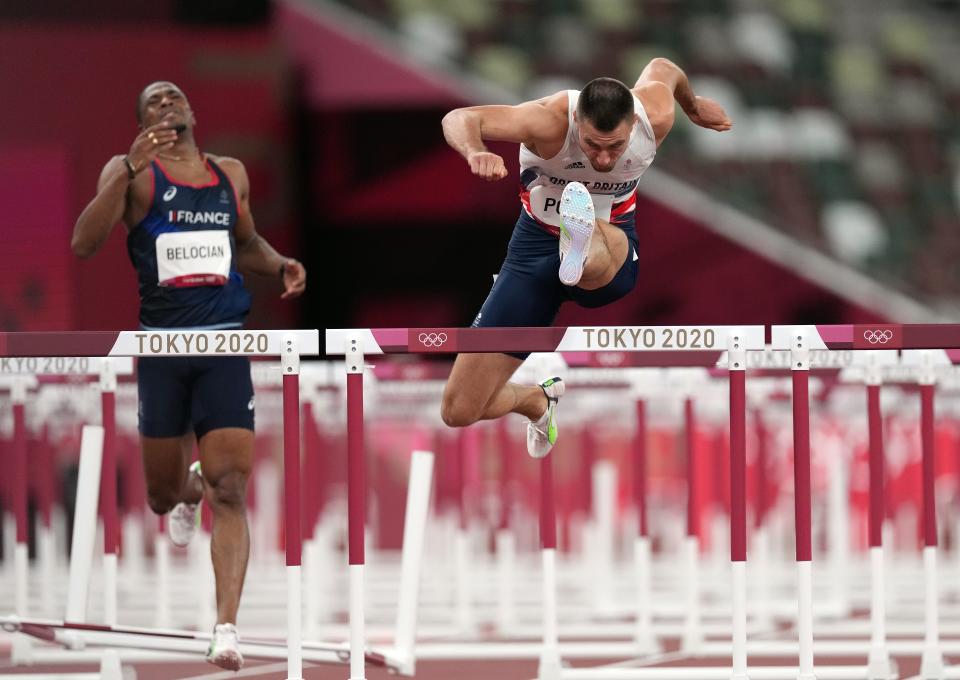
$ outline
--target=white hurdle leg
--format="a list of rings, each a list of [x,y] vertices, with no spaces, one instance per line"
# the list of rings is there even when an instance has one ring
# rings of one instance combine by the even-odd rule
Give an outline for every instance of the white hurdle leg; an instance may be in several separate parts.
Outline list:
[[[157,628],[171,628],[171,620],[170,595],[169,589],[170,577],[170,557],[168,539],[161,523],[161,529],[154,538],[155,574],[155,606],[154,623]]]
[[[430,492],[434,457],[432,453],[424,451],[414,451],[412,455],[405,515],[401,562],[401,570],[395,640],[395,645],[399,661],[399,672],[411,675],[415,672],[415,644],[418,597],[424,539],[429,508]]]
[[[925,635],[920,674],[924,680],[942,680],[944,676],[944,662],[939,637],[938,591],[937,580],[937,548],[933,546],[928,546],[923,549],[924,576],[925,584]]]
[[[516,568],[516,544],[514,535],[510,529],[499,529],[496,534],[496,563],[497,585],[497,630],[502,635],[506,635],[516,624],[516,613],[513,604],[514,576]]]
[[[561,673],[561,662],[559,649],[557,612],[556,553],[555,548],[543,548],[542,553],[543,587],[543,645],[538,666],[538,680],[559,680]]]
[[[103,442],[103,427],[87,425],[82,429],[81,449],[75,510],[65,619],[74,623],[82,623],[87,621],[87,596],[91,573],[97,521],[97,510],[100,480],[100,470]]]
[[[699,574],[699,540],[697,536],[687,536],[684,545],[684,571],[686,575],[686,611],[681,648],[684,652],[692,653],[702,646],[704,639],[701,621]]]
[[[659,653],[661,649],[653,629],[652,620],[652,607],[651,574],[652,570],[650,540],[645,536],[637,536],[634,541],[634,555],[637,585],[637,614],[636,629],[634,637],[638,654],[643,655]]]
[[[772,599],[772,594],[770,586],[770,563],[769,530],[765,524],[755,529],[753,536],[753,556],[751,560],[752,581],[754,585],[752,598],[754,615],[754,620],[759,627],[766,628],[772,626],[772,616],[770,610],[770,603]]]
[[[896,672],[888,651],[886,641],[885,608],[884,550],[882,546],[870,548],[871,568],[871,645],[868,660],[868,679],[888,679],[896,676]]]
[[[829,562],[831,575],[832,603],[837,605],[839,615],[848,616],[850,612],[848,576],[850,560],[849,539],[848,487],[846,479],[846,458],[843,448],[835,445],[828,459],[828,503],[827,514]]]
[[[596,593],[596,605],[599,615],[610,615],[617,609],[613,587],[613,572],[616,506],[617,498],[617,468],[611,461],[604,460],[594,463],[592,469],[592,495],[594,519],[593,546],[596,569],[590,576]]]
[[[41,607],[45,615],[52,618],[56,617],[55,606],[55,590],[53,585],[57,580],[55,575],[57,563],[56,548],[56,538],[52,527],[45,526],[41,519],[37,521],[38,540],[38,552],[40,572],[42,576],[42,581],[44,585],[41,589]]]
[[[455,558],[456,570],[454,576],[456,583],[456,614],[457,626],[462,633],[470,633],[474,627],[474,618],[472,608],[472,595],[471,595],[473,576],[470,536],[468,528],[459,523],[455,533]]]

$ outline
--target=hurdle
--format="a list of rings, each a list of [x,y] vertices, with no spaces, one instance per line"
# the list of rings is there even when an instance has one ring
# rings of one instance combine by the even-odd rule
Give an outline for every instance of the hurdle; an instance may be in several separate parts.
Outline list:
[[[287,543],[286,549],[288,610],[287,640],[288,679],[294,680],[302,678],[301,577],[299,396],[298,381],[301,355],[319,354],[319,335],[317,331],[291,330],[287,331],[144,331],[45,333],[0,333],[0,357],[34,357],[38,355],[56,357],[99,356],[103,357],[172,356],[276,356],[281,358],[284,387],[284,442]],[[103,499],[105,506],[105,542],[116,551],[114,528],[116,523],[115,469],[112,476],[105,467],[101,489],[110,489]],[[108,393],[115,385],[108,376],[103,383]],[[105,397],[104,405],[109,407],[111,400]],[[115,608],[107,613],[115,618]],[[27,632],[21,619],[20,630]]]
[[[764,346],[763,327],[674,327],[588,327],[471,329],[449,328],[332,329],[326,330],[326,349],[328,354],[345,356],[355,395],[362,389],[362,366],[364,356],[395,353],[437,354],[467,352],[591,352],[604,351],[637,352],[643,357],[640,365],[661,366],[679,365],[713,367],[724,351],[729,351],[731,380],[732,486],[736,507],[731,517],[731,547],[734,600],[740,603],[734,610],[734,675],[746,678],[746,581],[745,577],[746,541],[745,495],[743,491],[745,408],[744,390],[747,352],[762,350]],[[505,643],[476,650],[462,644],[446,650],[437,644],[418,646],[418,658],[489,658],[493,655],[509,658],[520,651]],[[589,673],[599,673],[603,678],[610,669],[578,669],[558,668],[554,654],[556,621],[544,620],[545,637],[541,647],[541,670],[563,677],[594,677]],[[349,437],[356,442],[358,457],[362,451],[362,441],[358,441],[363,404],[348,392],[347,398],[352,420]],[[542,515],[541,537],[546,555],[544,575],[548,579],[552,572],[549,554],[551,539],[549,512]],[[863,667],[839,667],[823,677],[862,677]],[[617,669],[618,674],[629,670],[631,677],[655,677],[662,669],[645,674],[643,669]],[[753,677],[781,677],[779,669],[757,669]],[[548,498],[549,468],[544,468],[542,480],[543,498]],[[362,601],[354,600],[350,617],[362,617]],[[351,643],[359,648],[363,646],[362,629],[356,628]],[[593,656],[603,655],[612,645],[592,645]],[[554,615],[554,605],[548,597],[544,613],[547,620]],[[351,537],[362,531],[362,525],[356,525],[351,514]],[[559,645],[560,655],[572,649],[572,645]],[[687,677],[704,677],[699,668]],[[579,645],[587,656],[590,645]]]
[[[14,420],[13,444],[14,502],[17,527],[15,561],[16,612],[18,616],[29,617],[27,602],[29,587],[27,576],[27,444],[26,403],[28,390],[40,387],[42,381],[53,379],[98,377],[101,397],[101,426],[104,432],[102,466],[115,479],[116,464],[113,449],[115,426],[115,395],[117,375],[130,375],[133,371],[133,360],[128,357],[60,357],[19,357],[0,361],[0,388],[5,384],[10,389]],[[118,539],[115,484],[101,486],[100,493],[104,500],[104,607],[108,621],[116,622],[116,574]],[[40,523],[37,528],[38,555],[40,567],[47,583],[53,583],[54,538],[51,525],[52,501],[46,493],[39,498]],[[85,605],[90,553],[77,544],[76,554],[88,556],[85,564],[81,559],[76,565],[86,567],[71,571],[71,579],[77,587],[73,589]],[[17,638],[14,647],[13,662],[29,657],[30,653],[26,638]],[[44,587],[43,594],[45,614],[52,613],[52,591]],[[91,529],[84,537],[91,550],[94,533]],[[79,620],[76,605],[71,618]]]
[[[776,326],[772,328],[773,346],[781,348],[791,348],[796,371],[794,375],[794,395],[800,417],[796,423],[803,430],[803,412],[808,406],[805,393],[804,355],[810,348],[854,350],[902,350],[903,363],[917,368],[914,375],[920,390],[923,491],[925,635],[921,660],[921,677],[927,680],[955,677],[954,669],[944,669],[943,646],[939,639],[938,597],[936,564],[937,542],[935,497],[934,418],[934,389],[937,378],[937,366],[947,366],[960,361],[960,324],[907,324],[901,325],[875,324],[865,325],[852,325]],[[801,587],[801,670],[808,669],[812,675],[812,637],[811,624],[803,603],[808,594],[805,588],[801,554],[798,549],[798,564]],[[882,641],[875,627],[873,640]],[[877,378],[875,373],[870,379],[875,382]],[[871,523],[872,533],[877,528]],[[876,537],[871,536],[871,545]]]

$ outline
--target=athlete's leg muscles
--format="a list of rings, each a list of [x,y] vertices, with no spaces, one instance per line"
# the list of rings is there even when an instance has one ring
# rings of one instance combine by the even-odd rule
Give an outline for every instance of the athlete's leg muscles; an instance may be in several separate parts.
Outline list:
[[[623,265],[629,255],[629,241],[624,231],[601,219],[597,219],[595,230],[584,266],[583,274],[577,286],[586,290],[593,290],[604,287],[611,282]]]
[[[509,413],[519,413],[535,420],[541,416],[546,409],[547,401],[542,389],[538,386],[521,386],[508,381],[522,361],[506,354],[479,353],[458,355],[443,394],[441,413],[444,422],[450,427],[464,427],[480,420],[499,418]]]
[[[246,490],[253,459],[254,443],[254,431],[243,428],[220,428],[208,432],[200,438],[200,456],[205,499],[210,505],[213,515],[211,554],[216,582],[217,623],[235,623],[249,555],[249,533],[246,515]]]
[[[153,437],[141,436],[141,446],[149,505],[156,514],[165,514],[181,501],[195,503],[199,501],[201,492],[193,483],[188,483],[188,468],[192,450],[193,434],[171,437]]]

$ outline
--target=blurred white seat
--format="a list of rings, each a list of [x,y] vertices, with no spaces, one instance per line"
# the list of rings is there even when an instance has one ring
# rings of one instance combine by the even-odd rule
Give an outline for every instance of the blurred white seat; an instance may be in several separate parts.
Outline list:
[[[788,73],[793,66],[795,49],[794,44],[781,21],[775,16],[766,12],[753,11],[738,14],[731,19],[729,29],[732,46],[742,57],[762,67],[768,72],[780,74]]]
[[[886,249],[889,239],[885,228],[875,209],[865,203],[857,201],[840,201],[825,205],[822,212],[822,229],[830,251],[838,258],[856,265],[863,264],[869,258],[880,254]]]

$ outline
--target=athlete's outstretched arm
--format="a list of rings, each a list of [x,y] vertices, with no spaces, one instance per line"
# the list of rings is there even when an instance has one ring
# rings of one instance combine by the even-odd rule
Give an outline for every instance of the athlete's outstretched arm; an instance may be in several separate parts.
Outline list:
[[[473,173],[487,180],[494,181],[505,178],[507,173],[502,157],[488,151],[483,141],[505,141],[532,145],[538,140],[550,139],[558,134],[562,134],[566,124],[566,107],[562,108],[564,116],[558,117],[556,102],[560,96],[565,97],[565,92],[554,96],[513,106],[497,105],[467,107],[454,110],[445,115],[442,121],[443,133],[448,144],[467,160]]]
[[[684,71],[667,58],[654,58],[644,69],[635,85],[634,89],[644,102],[659,143],[673,125],[673,100],[677,102],[690,120],[699,126],[720,131],[731,130],[732,122],[720,104],[708,98],[695,95]]]
[[[245,168],[240,161],[230,158],[221,158],[218,163],[231,179],[236,190],[238,203],[238,221],[234,232],[237,249],[237,267],[245,272],[250,272],[266,276],[278,276],[282,278],[285,289],[282,298],[295,297],[301,294],[305,288],[306,273],[302,264],[295,259],[282,256],[262,237],[256,231],[249,204],[249,181]]]

